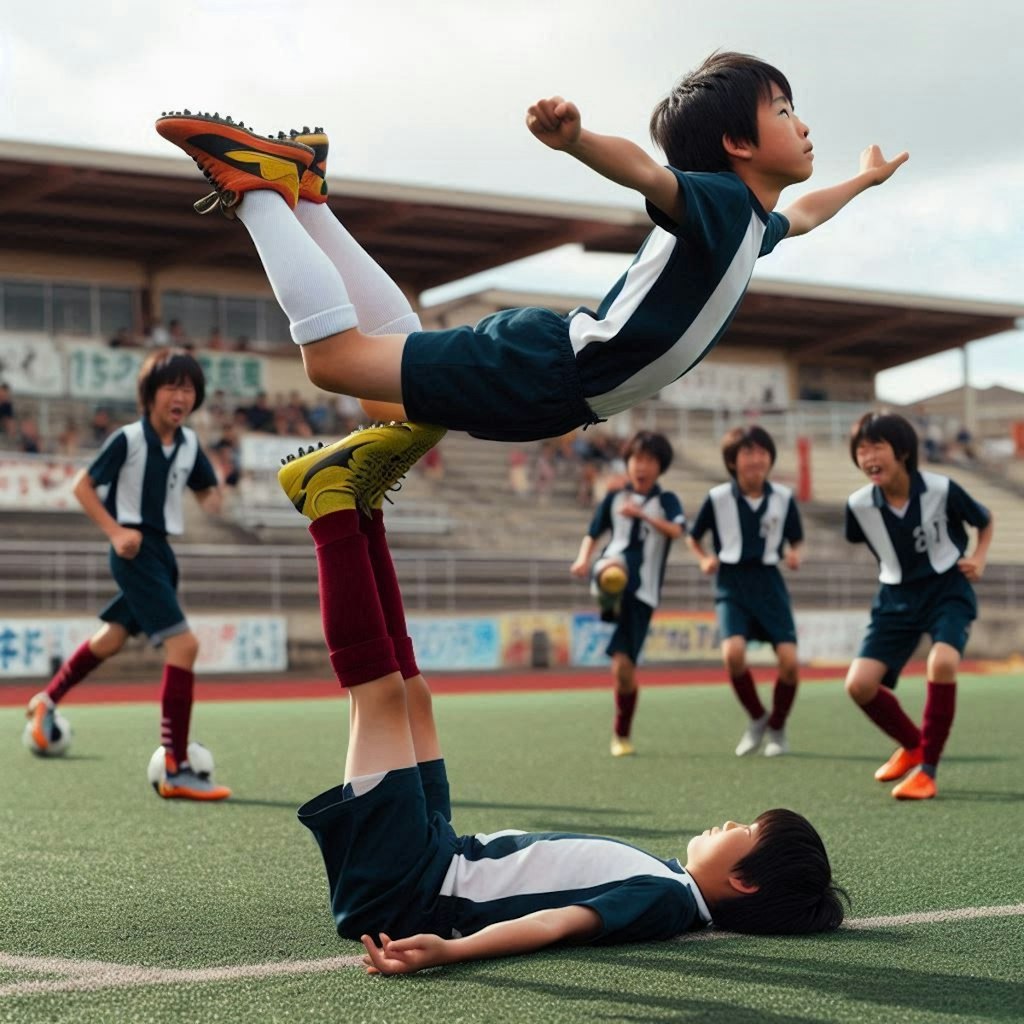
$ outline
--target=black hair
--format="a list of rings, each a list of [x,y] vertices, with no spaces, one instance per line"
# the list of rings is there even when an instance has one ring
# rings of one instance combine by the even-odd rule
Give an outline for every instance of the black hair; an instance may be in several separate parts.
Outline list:
[[[642,429],[632,436],[626,443],[623,449],[623,459],[628,460],[630,456],[641,452],[653,456],[659,463],[661,474],[668,470],[673,458],[673,449],[667,438],[662,434]]]
[[[750,55],[733,52],[714,52],[698,67],[678,80],[669,94],[655,107],[650,120],[651,138],[664,152],[670,165],[680,170],[713,172],[732,171],[732,165],[723,145],[723,137],[727,136],[736,143],[758,144],[757,110],[760,100],[771,100],[773,86],[778,87],[792,105],[792,92],[787,79],[778,69]]]
[[[754,848],[735,865],[733,870],[746,884],[758,886],[755,892],[718,901],[712,909],[713,922],[722,929],[751,934],[798,934],[834,931],[844,920],[844,902],[850,903],[847,893],[832,881],[830,864],[821,838],[808,820],[798,813],[785,809],[772,809],[757,816],[758,839]]]
[[[186,380],[191,382],[195,390],[196,399],[192,412],[198,410],[202,405],[205,395],[205,376],[199,363],[191,354],[179,349],[159,349],[150,354],[144,362],[140,370],[137,383],[137,397],[140,410],[145,414],[149,413],[157,391],[161,386],[178,384]]]
[[[864,442],[890,444],[897,459],[905,460],[907,473],[912,474],[918,470],[918,449],[919,443],[916,431],[910,422],[902,416],[892,413],[878,413],[870,412],[865,414],[853,425],[850,436],[850,455],[855,466],[859,467],[856,452],[858,446]]]
[[[737,455],[740,449],[758,446],[769,452],[771,459],[771,465],[774,466],[777,454],[774,441],[769,433],[762,427],[757,424],[745,427],[736,427],[726,433],[722,438],[721,447],[723,461],[728,472],[735,480],[736,476],[736,463]]]

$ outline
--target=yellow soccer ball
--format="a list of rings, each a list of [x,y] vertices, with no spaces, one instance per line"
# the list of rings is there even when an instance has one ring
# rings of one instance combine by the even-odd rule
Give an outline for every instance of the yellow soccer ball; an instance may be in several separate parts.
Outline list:
[[[626,570],[620,563],[612,562],[601,569],[597,576],[597,583],[600,590],[605,594],[611,596],[617,596],[626,588],[628,577]]]

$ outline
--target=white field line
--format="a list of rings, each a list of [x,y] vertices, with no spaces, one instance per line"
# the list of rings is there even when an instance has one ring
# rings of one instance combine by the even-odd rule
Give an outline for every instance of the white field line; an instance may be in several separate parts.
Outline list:
[[[0,997],[165,984],[189,984],[328,972],[338,969],[362,966],[362,956],[342,956],[311,960],[276,962],[193,969],[156,968],[97,961],[82,961],[53,957],[22,956],[0,952],[0,969],[46,974],[59,974],[59,977],[18,981],[0,986]],[[1024,903],[1011,905],[966,908],[847,920],[842,928],[851,930],[868,930],[1000,917],[1024,916]],[[745,937],[735,932],[710,931],[683,936],[678,941],[702,941]]]

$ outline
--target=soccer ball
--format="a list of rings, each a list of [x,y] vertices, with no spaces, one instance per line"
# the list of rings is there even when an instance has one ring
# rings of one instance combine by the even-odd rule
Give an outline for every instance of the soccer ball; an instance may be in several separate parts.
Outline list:
[[[25,747],[33,754],[40,757],[57,757],[66,754],[70,746],[73,734],[70,724],[66,718],[58,711],[54,709],[53,718],[53,725],[48,746],[44,749],[40,748],[33,737],[32,722],[27,722],[23,731],[22,740]]]
[[[210,750],[200,743],[192,741],[188,744],[187,753],[189,763],[192,769],[199,778],[206,780],[211,778],[214,768],[214,759]],[[165,748],[161,745],[154,752],[150,760],[147,771],[147,779],[155,791],[159,791],[159,784],[166,779],[165,756]]]
[[[621,562],[609,559],[598,565],[595,574],[597,585],[602,594],[609,596],[617,596],[622,593],[628,583],[628,575],[625,568]]]

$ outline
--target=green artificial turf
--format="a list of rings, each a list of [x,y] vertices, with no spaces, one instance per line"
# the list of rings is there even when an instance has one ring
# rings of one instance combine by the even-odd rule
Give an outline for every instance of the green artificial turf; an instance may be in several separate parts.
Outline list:
[[[711,824],[748,819],[770,806],[790,806],[810,817],[826,840],[836,877],[852,893],[852,918],[1024,903],[1019,851],[1024,783],[1019,724],[1024,718],[1024,677],[972,676],[961,682],[957,721],[939,774],[939,800],[901,804],[870,777],[892,746],[853,706],[838,683],[808,683],[798,696],[789,731],[793,754],[782,759],[737,758],[731,753],[744,723],[734,699],[725,687],[650,688],[641,693],[634,733],[638,757],[613,760],[608,753],[611,694],[593,691],[441,697],[434,701],[449,763],[456,828],[464,832],[517,828],[594,832],[618,836],[664,856],[685,856],[686,839]],[[192,735],[212,748],[233,798],[220,806],[159,801],[148,787],[144,771],[158,738],[158,710],[153,705],[64,706],[76,734],[67,759],[34,759],[20,747],[21,710],[0,710],[0,954],[183,969],[351,956],[360,950],[334,934],[319,853],[293,812],[300,802],[339,781],[344,755],[347,704],[341,700],[199,704]],[[903,925],[803,939],[731,938],[592,950],[577,948],[448,968],[408,978],[369,978],[355,967],[269,978],[140,985],[123,978],[89,991],[4,992],[16,983],[60,978],[62,973],[0,961],[0,1021],[436,1021],[625,1021],[818,1022],[1017,1021],[1024,1017],[1022,918],[1018,917]],[[919,715],[925,689],[910,679],[899,690],[909,712]]]

